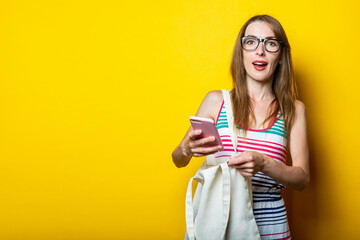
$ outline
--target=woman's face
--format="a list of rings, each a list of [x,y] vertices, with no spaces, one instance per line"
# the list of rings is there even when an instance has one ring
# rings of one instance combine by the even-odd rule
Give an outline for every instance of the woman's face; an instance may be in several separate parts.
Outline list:
[[[272,81],[275,70],[279,62],[280,57],[281,53],[281,48],[277,53],[273,53],[266,51],[264,47],[263,42],[260,42],[256,50],[252,51],[249,51],[242,49],[243,53],[243,63],[245,68],[247,81],[251,80],[265,82]],[[275,38],[275,35],[268,23],[260,21],[255,21],[247,26],[244,37],[249,36],[256,37],[260,39]]]

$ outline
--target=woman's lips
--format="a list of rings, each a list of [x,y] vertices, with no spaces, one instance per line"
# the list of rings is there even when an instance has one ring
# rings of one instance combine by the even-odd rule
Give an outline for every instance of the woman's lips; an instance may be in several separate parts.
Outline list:
[[[267,62],[259,60],[257,60],[252,63],[255,69],[259,71],[261,71],[265,70],[267,66]]]

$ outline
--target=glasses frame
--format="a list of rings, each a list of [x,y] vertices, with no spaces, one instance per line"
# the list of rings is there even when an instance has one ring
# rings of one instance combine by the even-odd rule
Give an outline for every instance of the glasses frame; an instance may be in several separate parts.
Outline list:
[[[272,53],[276,53],[277,52],[281,49],[282,45],[282,41],[274,38],[270,38],[260,39],[256,37],[250,36],[246,36],[241,38],[241,46],[244,50],[249,51],[255,51],[258,47],[261,41],[262,42],[263,42],[264,49],[268,52]],[[280,45],[278,50],[276,51],[269,51],[266,47],[266,42],[269,40],[274,40],[278,42],[279,44]],[[252,39],[257,40],[257,45],[253,50],[249,50],[244,48],[244,43],[246,39]]]

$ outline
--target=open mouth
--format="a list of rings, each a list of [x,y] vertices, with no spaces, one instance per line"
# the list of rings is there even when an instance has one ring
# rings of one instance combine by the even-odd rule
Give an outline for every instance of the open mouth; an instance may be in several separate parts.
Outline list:
[[[266,63],[268,62],[262,61],[255,61],[252,63],[255,69],[260,71],[265,70],[268,64]]]

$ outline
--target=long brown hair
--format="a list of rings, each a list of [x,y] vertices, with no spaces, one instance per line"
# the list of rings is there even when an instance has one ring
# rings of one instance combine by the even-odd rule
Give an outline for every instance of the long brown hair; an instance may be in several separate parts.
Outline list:
[[[233,80],[233,90],[231,95],[231,99],[233,104],[234,122],[237,126],[241,126],[245,132],[250,124],[255,120],[252,103],[249,96],[247,88],[245,68],[243,62],[243,51],[241,45],[241,38],[244,37],[245,31],[249,24],[258,21],[268,23],[274,32],[276,38],[282,41],[280,53],[280,63],[275,70],[273,78],[272,88],[275,98],[270,106],[271,110],[263,123],[264,126],[276,117],[277,113],[280,112],[280,118],[284,119],[286,135],[289,135],[295,115],[295,102],[297,98],[297,91],[294,78],[292,61],[290,51],[290,45],[284,30],[280,23],[274,18],[268,15],[258,15],[249,19],[242,27],[237,37],[233,53],[230,70]]]

